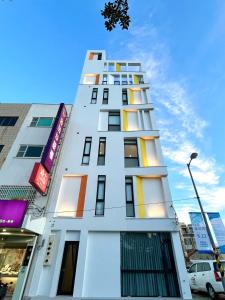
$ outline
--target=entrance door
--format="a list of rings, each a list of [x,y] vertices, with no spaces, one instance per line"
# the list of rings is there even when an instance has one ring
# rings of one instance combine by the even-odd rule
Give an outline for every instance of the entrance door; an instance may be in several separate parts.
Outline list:
[[[74,282],[76,269],[78,250],[79,246],[79,242],[77,241],[66,241],[65,244],[63,257],[60,274],[58,286],[57,295],[73,295]]]

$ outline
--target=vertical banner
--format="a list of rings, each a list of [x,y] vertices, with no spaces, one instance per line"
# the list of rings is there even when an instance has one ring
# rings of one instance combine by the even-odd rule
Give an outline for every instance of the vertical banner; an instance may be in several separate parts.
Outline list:
[[[218,245],[220,249],[220,253],[221,253],[225,254],[225,228],[219,213],[217,212],[215,213],[208,213],[208,216],[214,232]]]
[[[50,173],[53,166],[54,159],[56,154],[62,132],[65,125],[66,120],[67,116],[67,112],[64,103],[61,103],[54,123],[47,143],[44,150],[41,161],[41,163],[49,173]]]
[[[193,229],[197,247],[198,252],[201,253],[211,253],[212,251],[212,250],[206,228],[202,215],[200,212],[190,212],[190,217]]]

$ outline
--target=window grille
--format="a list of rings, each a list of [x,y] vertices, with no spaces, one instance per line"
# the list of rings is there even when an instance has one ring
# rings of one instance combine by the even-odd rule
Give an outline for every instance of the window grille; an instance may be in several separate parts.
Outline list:
[[[34,188],[30,186],[24,186],[6,185],[0,185],[0,199],[4,200],[17,199],[24,199],[29,201],[29,205],[32,204],[34,204],[35,196],[36,196],[36,192]]]

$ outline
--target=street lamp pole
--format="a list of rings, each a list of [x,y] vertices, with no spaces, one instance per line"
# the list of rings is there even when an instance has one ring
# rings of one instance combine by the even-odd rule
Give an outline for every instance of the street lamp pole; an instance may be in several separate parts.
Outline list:
[[[197,158],[198,154],[199,153],[192,153],[190,157],[190,160],[187,164],[188,169],[191,179],[195,192],[203,219],[205,224],[207,233],[215,256],[218,267],[220,271],[222,283],[224,291],[225,293],[225,280],[223,267],[221,263],[220,262],[220,257],[211,232],[210,229],[208,222],[208,221],[204,212],[200,198],[194,181],[192,173],[190,167],[191,161],[196,158]]]

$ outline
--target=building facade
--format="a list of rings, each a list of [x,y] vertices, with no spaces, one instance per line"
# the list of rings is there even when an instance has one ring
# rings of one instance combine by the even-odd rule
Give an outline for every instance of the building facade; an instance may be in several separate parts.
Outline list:
[[[179,227],[176,221],[168,184],[166,167],[164,166],[159,139],[159,132],[156,127],[149,91],[150,87],[141,63],[121,60],[116,61],[106,60],[105,51],[87,51],[80,82],[65,138],[61,156],[50,194],[45,216],[47,220],[45,230],[32,268],[32,272],[25,291],[25,296],[34,299],[43,299],[69,296],[84,299],[119,299],[123,297],[176,297],[186,299],[191,299],[190,291],[179,234]]]
[[[48,190],[44,193],[40,194],[36,190],[29,182],[30,177],[35,163],[40,162],[44,149],[54,125],[59,105],[27,104],[0,104],[0,144],[2,145],[0,155],[0,280],[1,284],[0,291],[0,296],[5,287],[7,299],[21,300],[34,257],[34,252],[39,248],[39,240],[44,231],[46,219],[43,215],[48,199]],[[51,179],[48,183],[48,189],[51,188],[51,183],[54,175],[52,172]],[[69,114],[71,108],[71,104],[67,108]]]

